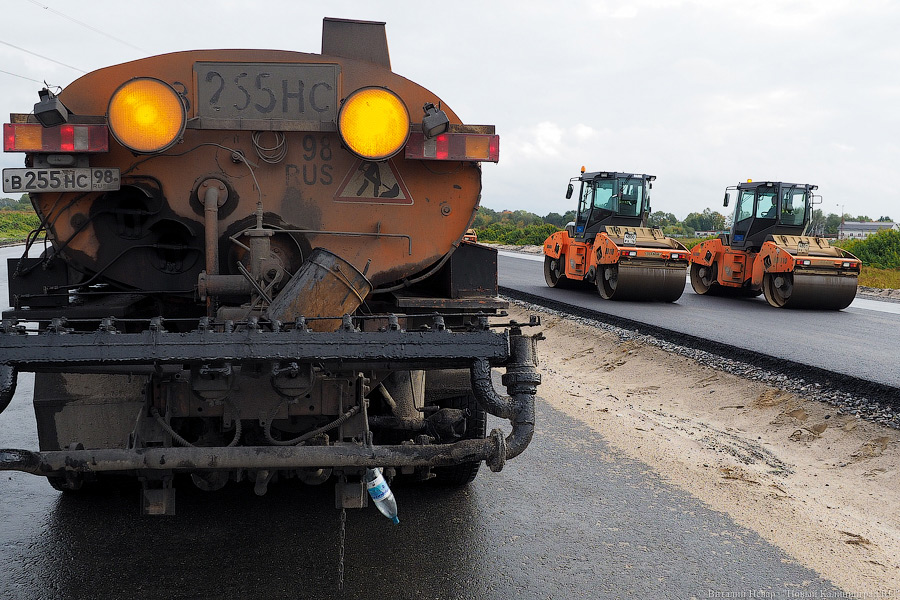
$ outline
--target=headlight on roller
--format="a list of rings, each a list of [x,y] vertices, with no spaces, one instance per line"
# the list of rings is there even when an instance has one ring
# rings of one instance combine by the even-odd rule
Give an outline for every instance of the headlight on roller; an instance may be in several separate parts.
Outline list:
[[[385,160],[395,155],[405,146],[410,130],[410,116],[405,104],[396,94],[384,88],[374,87],[366,87],[355,91],[342,104],[338,116],[338,129],[343,142],[351,152],[364,159],[371,160]]]
[[[119,143],[137,153],[152,153],[164,151],[181,138],[186,124],[186,111],[181,98],[172,86],[158,79],[145,77],[133,79],[121,85],[111,97],[108,108],[107,115],[110,132]]]

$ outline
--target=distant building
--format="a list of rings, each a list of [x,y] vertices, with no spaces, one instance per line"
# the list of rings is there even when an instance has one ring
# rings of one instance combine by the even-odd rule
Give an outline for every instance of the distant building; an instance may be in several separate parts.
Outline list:
[[[845,221],[839,226],[838,235],[838,239],[864,239],[882,230],[888,229],[900,231],[900,224],[892,222],[861,222]]]

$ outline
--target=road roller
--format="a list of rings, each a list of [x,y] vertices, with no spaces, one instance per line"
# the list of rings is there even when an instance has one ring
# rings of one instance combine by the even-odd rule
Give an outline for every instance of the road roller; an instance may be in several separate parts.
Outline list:
[[[33,111],[14,114],[4,128],[4,151],[24,153],[23,166],[3,170],[3,192],[29,195],[40,222],[20,257],[8,261],[10,304],[0,324],[0,408],[13,399],[18,373],[35,372],[33,401],[40,449],[0,449],[0,470],[17,470],[45,477],[55,488],[70,493],[125,477],[139,483],[144,514],[173,514],[176,480],[213,492],[227,485],[248,485],[260,496],[275,482],[291,478],[312,485],[333,482],[338,508],[361,508],[367,501],[365,478],[368,469],[438,487],[471,482],[483,462],[495,472],[527,448],[534,429],[534,398],[539,380],[531,322],[509,321],[497,292],[497,253],[486,246],[463,242],[480,202],[482,165],[499,161],[499,138],[493,125],[466,124],[436,93],[392,71],[384,22],[324,19],[320,54],[273,50],[195,50],[154,56],[89,72],[60,91],[41,89]],[[496,391],[490,375],[501,367],[506,394]],[[510,422],[488,432],[488,412]]]
[[[833,246],[826,238],[806,235],[814,204],[821,203],[821,198],[814,194],[817,185],[749,180],[727,188],[723,205],[728,208],[732,190],[737,195],[731,232],[698,244],[691,251],[690,281],[695,292],[702,295],[756,296],[763,294],[770,305],[780,308],[795,308],[841,310],[850,305],[856,294],[861,261],[846,250]]]
[[[543,244],[545,281],[549,287],[595,286],[602,298],[612,300],[636,300],[673,302],[679,299],[684,291],[690,252],[679,242],[664,235],[660,229],[645,227],[650,213],[650,190],[656,177],[651,175],[603,171],[588,172],[582,167],[580,176],[572,179],[567,187],[566,198],[571,199],[576,181],[580,183],[579,199],[575,222],[568,223],[565,229],[549,236]]]

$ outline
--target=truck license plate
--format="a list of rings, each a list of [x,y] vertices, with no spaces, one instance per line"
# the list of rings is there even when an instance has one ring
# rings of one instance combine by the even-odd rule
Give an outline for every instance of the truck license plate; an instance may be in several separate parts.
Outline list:
[[[28,168],[26,169],[3,169],[3,193],[9,193],[103,191],[120,190],[120,170],[116,168]]]
[[[636,232],[626,232],[624,235],[624,245],[636,245]]]

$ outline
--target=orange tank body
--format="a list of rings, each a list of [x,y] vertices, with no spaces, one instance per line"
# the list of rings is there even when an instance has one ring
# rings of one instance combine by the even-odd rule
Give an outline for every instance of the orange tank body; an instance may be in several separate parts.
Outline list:
[[[104,240],[141,229],[143,247],[162,240],[188,244],[202,238],[204,220],[196,189],[201,181],[212,176],[228,184],[231,198],[219,215],[219,231],[232,233],[254,214],[259,200],[266,214],[277,215],[280,228],[352,233],[367,235],[303,234],[307,246],[328,248],[361,270],[370,262],[367,276],[375,286],[407,277],[429,266],[459,243],[479,202],[481,187],[480,165],[471,162],[445,163],[438,169],[399,154],[385,163],[364,162],[343,148],[334,123],[311,120],[299,131],[283,131],[286,154],[274,165],[259,159],[253,140],[256,124],[234,126],[201,116],[200,105],[216,109],[214,100],[237,97],[248,103],[248,116],[259,118],[271,103],[276,110],[295,103],[316,118],[320,109],[334,115],[343,96],[364,86],[384,86],[396,92],[406,104],[413,120],[424,103],[441,103],[434,93],[380,66],[354,59],[281,51],[257,50],[203,50],[173,53],[139,60],[90,72],[66,87],[59,97],[74,115],[105,115],[110,98],[119,86],[135,77],[154,77],[170,84],[181,93],[187,107],[188,124],[182,141],[160,155],[138,156],[110,139],[110,151],[93,159],[91,167],[115,166],[121,170],[122,185],[158,185],[162,199],[135,198],[136,194],[35,194],[38,210],[49,221],[51,238],[65,245],[64,254],[88,270],[97,271],[115,259],[119,246],[104,254]],[[278,65],[330,65],[336,74],[334,90],[307,85],[299,98],[299,83],[265,74],[278,71]],[[107,273],[129,286],[141,287],[142,272],[160,261],[159,252],[135,250],[123,266],[106,266]],[[246,77],[222,79],[211,66],[201,70],[212,80],[207,86],[198,85],[198,64],[230,63],[245,66]],[[96,210],[122,214],[120,208],[141,210],[131,229],[118,218],[85,220]],[[194,261],[182,281],[194,280],[203,263],[196,251],[182,263]],[[276,132],[260,131],[257,146],[275,146]],[[245,163],[231,157],[237,151],[255,166],[253,176]],[[445,105],[441,105],[453,125],[461,120]],[[220,85],[223,89],[218,98],[213,98]]]

